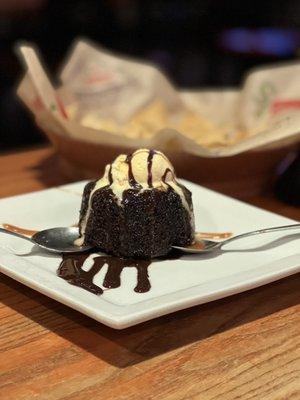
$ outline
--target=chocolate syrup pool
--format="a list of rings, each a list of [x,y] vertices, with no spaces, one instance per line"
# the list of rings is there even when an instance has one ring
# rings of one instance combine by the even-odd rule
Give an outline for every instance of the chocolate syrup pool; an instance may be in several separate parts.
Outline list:
[[[73,254],[71,255],[63,255],[63,259],[57,271],[57,275],[73,285],[80,287],[97,295],[100,295],[104,292],[102,288],[93,283],[94,278],[99,271],[107,264],[107,271],[102,286],[105,288],[118,288],[121,284],[121,274],[124,268],[129,267],[136,268],[137,272],[137,283],[134,290],[139,293],[143,293],[150,290],[151,286],[148,274],[148,268],[151,263],[151,260],[140,260],[128,259],[103,255],[93,257],[93,264],[87,272],[83,268],[84,263],[91,254]]]
[[[57,275],[71,284],[79,287],[97,295],[101,295],[104,290],[93,282],[95,277],[105,265],[107,265],[107,269],[102,286],[107,289],[121,287],[121,274],[124,268],[135,268],[137,271],[137,282],[134,291],[140,293],[148,292],[151,288],[151,284],[149,278],[148,269],[153,260],[130,259],[115,257],[107,255],[97,255],[92,257],[93,261],[91,268],[86,272],[83,268],[83,264],[91,254],[88,253],[83,254],[65,254],[61,262],[57,271]],[[183,254],[173,249],[166,257],[159,259],[178,259]]]

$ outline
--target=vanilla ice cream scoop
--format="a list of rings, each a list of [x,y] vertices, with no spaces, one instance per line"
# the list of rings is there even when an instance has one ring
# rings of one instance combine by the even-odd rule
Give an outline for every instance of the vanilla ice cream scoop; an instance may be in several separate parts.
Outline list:
[[[122,186],[122,189],[131,187],[136,188],[144,188],[142,189],[158,187],[170,180],[174,180],[175,176],[173,166],[164,154],[156,150],[140,149],[129,155],[119,155],[116,159],[109,167],[106,172],[106,182],[108,181],[110,175],[112,190],[116,187],[116,192],[119,193]]]
[[[101,179],[97,181],[93,191],[91,194],[102,187],[109,186],[121,203],[124,190],[133,189],[144,189],[159,188],[166,190],[171,183],[173,190],[176,186],[179,195],[180,193],[180,186],[176,182],[176,178],[173,166],[166,156],[158,150],[140,149],[129,155],[122,154],[115,159],[113,163],[106,166],[104,175]]]

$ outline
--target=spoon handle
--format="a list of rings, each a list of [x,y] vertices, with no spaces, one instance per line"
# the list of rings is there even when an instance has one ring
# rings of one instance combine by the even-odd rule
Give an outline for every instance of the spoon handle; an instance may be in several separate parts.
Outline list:
[[[275,227],[267,228],[253,231],[241,234],[230,238],[222,242],[220,242],[220,247],[233,241],[239,239],[251,236],[267,233],[271,232],[289,230],[296,229],[300,229],[300,223],[296,223],[298,224],[287,225]]]
[[[33,240],[31,238],[16,232],[6,229],[2,227],[0,227],[0,232],[12,235],[22,239],[25,239],[33,243]]]

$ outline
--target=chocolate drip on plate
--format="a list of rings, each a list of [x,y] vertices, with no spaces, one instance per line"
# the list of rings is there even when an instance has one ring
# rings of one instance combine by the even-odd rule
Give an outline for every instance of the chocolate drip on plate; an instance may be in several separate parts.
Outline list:
[[[133,154],[129,154],[126,159],[126,163],[127,162],[129,167],[128,172],[128,178],[130,186],[134,188],[140,189],[141,187],[141,185],[135,180],[132,169],[132,160]]]
[[[13,225],[5,223],[3,224],[3,228],[4,228],[12,232],[20,233],[20,234],[28,236],[32,236],[39,231],[34,230],[31,230],[23,228]]]
[[[137,284],[135,288],[134,287],[134,291],[140,293],[144,293],[150,290],[151,286],[149,279],[148,270],[148,266],[149,266],[151,262],[150,261],[142,260],[138,260],[140,261],[136,262],[135,266],[137,269]]]
[[[102,268],[105,264],[109,265],[103,283],[103,287],[108,288],[118,288],[121,284],[121,273],[125,267],[135,267],[137,270],[137,284],[134,290],[140,293],[146,292],[150,290],[151,286],[148,275],[148,268],[151,263],[151,260],[140,260],[126,259],[108,256],[97,256],[93,258],[93,264],[89,271],[84,271],[82,268],[84,263],[89,256],[89,254],[74,254],[70,255],[64,255],[57,272],[58,276],[64,279],[69,283],[84,289],[94,294],[99,295],[103,294],[103,289],[95,284],[93,282],[95,276]]]
[[[104,259],[101,263],[95,263],[89,271],[83,271],[82,267],[87,258],[88,258],[89,254],[75,254],[73,255],[64,255],[61,263],[57,271],[57,275],[62,278],[66,280],[70,284],[80,287],[97,295],[102,295],[103,291],[100,287],[94,284],[93,281],[94,276],[98,273],[104,264]]]
[[[229,232],[220,232],[222,233],[214,232],[196,232],[196,236],[197,240],[205,239],[216,240],[225,239],[229,238],[233,236],[233,233]]]
[[[151,189],[153,187],[152,176],[152,168],[153,158],[156,153],[156,151],[154,150],[150,150],[148,156],[147,162],[148,176],[148,185]]]

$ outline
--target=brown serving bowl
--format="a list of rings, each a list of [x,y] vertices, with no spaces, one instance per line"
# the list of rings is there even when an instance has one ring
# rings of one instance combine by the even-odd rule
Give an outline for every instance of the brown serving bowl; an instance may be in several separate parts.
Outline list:
[[[168,156],[174,166],[178,176],[229,195],[243,199],[262,193],[270,188],[276,177],[278,167],[284,160],[288,160],[299,148],[299,143],[278,143],[272,146],[249,151],[235,156],[215,158],[204,158],[181,152],[173,152],[163,149],[164,153]],[[60,155],[62,168],[66,175],[74,179],[88,179],[101,176],[104,170],[105,165],[109,163],[121,153],[129,153],[135,149],[108,146],[75,139],[48,131],[47,135]]]

